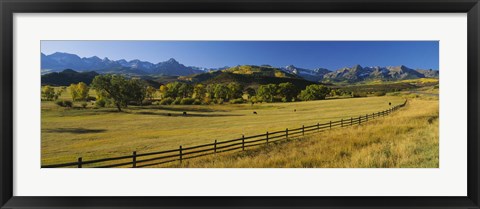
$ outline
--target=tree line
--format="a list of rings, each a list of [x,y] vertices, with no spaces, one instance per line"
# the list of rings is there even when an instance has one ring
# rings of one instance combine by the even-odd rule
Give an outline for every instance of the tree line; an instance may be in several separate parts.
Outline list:
[[[332,90],[326,86],[319,84],[313,84],[308,86],[304,89],[299,89],[293,84],[288,82],[284,83],[260,85],[255,89],[251,87],[245,87],[236,82],[213,84],[195,84],[180,82],[174,82],[162,85],[157,89],[149,85],[143,80],[135,78],[128,79],[120,75],[105,74],[96,76],[93,80],[90,86],[82,82],[75,84],[71,84],[68,88],[73,101],[83,101],[82,106],[86,106],[86,102],[90,100],[95,100],[96,107],[114,106],[120,111],[125,107],[132,104],[137,105],[148,105],[154,103],[161,105],[170,105],[180,104],[184,105],[197,104],[221,104],[228,102],[233,104],[249,102],[252,104],[260,102],[288,102],[318,100],[325,99],[327,95],[330,95],[337,90]],[[67,89],[61,88],[57,90],[50,86],[44,86],[42,89],[42,99],[50,101],[58,100],[59,96]],[[90,88],[96,91],[96,98],[89,97]]]

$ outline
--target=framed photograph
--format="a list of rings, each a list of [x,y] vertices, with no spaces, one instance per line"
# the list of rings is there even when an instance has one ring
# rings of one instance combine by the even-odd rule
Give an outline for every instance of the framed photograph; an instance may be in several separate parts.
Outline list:
[[[158,0],[137,2],[128,0],[60,1],[1,1],[1,115],[0,196],[1,208],[304,208],[479,208],[478,101],[479,79],[479,0],[455,1],[451,0],[415,1],[279,1]]]

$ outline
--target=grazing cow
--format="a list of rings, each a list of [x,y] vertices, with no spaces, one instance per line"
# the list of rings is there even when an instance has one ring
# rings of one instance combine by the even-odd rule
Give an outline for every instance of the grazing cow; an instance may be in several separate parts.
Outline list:
[[[187,116],[187,112],[183,112],[184,117],[186,114]]]
[[[171,113],[166,114],[169,116],[171,116]]]
[[[294,112],[296,112],[296,109],[294,109]]]
[[[389,106],[391,106],[391,102],[389,102]]]
[[[255,111],[252,113],[256,115],[258,113]]]

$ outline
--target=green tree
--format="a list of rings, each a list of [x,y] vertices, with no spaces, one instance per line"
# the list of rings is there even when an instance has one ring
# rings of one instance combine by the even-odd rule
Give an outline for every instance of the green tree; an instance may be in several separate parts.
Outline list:
[[[166,86],[166,92],[164,96],[164,97],[168,97],[175,98],[182,96],[180,94],[180,88],[182,84],[183,83],[177,82],[171,82],[173,83],[168,83]]]
[[[301,91],[299,96],[300,98],[301,99],[305,101],[316,100],[320,100],[325,99],[326,95],[330,92],[329,88],[323,85],[320,85],[315,84],[305,87],[307,88]]]
[[[178,88],[178,93],[180,97],[185,98],[191,97],[193,93],[193,86],[189,84],[185,83],[181,83]]]
[[[235,82],[232,82],[227,85],[228,92],[227,95],[227,99],[230,100],[234,99],[241,98],[243,93],[243,88],[240,84]]]
[[[54,88],[48,85],[47,85],[43,87],[42,86],[41,94],[43,99],[47,101],[51,101],[53,100],[55,96],[55,92]]]
[[[277,85],[273,84],[269,84],[265,85],[260,85],[257,91],[257,99],[261,99],[263,101],[269,102],[273,102],[276,95],[277,89]]]
[[[280,83],[278,86],[278,95],[282,97],[282,100],[287,101],[292,101],[293,98],[297,97],[298,93],[299,93],[297,88],[296,87],[296,86],[289,82],[285,82],[287,83]]]
[[[122,111],[121,107],[127,107],[129,102],[132,101],[140,102],[145,98],[146,86],[142,80],[136,79],[127,80],[126,78],[120,75],[114,75],[108,74],[106,75],[99,75],[94,78],[92,82],[92,87],[103,97],[107,98],[112,100],[113,104],[117,107],[118,111]]]
[[[227,99],[228,94],[228,90],[224,84],[215,84],[214,91],[214,95],[215,99],[223,99],[223,100]]]
[[[248,97],[249,100],[251,97],[256,95],[256,93],[255,89],[251,88],[252,87],[247,87],[244,92],[244,95],[245,93]]]
[[[139,79],[129,79],[131,80],[127,80],[127,83],[125,87],[126,89],[126,96],[129,101],[133,101],[139,105],[141,105],[143,100],[144,100],[147,95],[147,85],[143,80]]]

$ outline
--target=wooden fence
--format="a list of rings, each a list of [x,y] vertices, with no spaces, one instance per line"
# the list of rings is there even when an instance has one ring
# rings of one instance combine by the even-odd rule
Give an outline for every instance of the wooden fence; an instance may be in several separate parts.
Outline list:
[[[188,147],[181,146],[177,149],[146,153],[137,153],[135,150],[131,155],[84,161],[82,157],[78,158],[77,162],[47,165],[43,165],[42,168],[58,168],[62,167],[67,168],[86,168],[84,167],[97,168],[128,167],[137,168],[146,167],[174,162],[178,161],[181,162],[190,159],[214,154],[239,150],[243,151],[247,148],[252,147],[259,146],[283,140],[283,141],[304,136],[305,134],[340,127],[346,127],[355,125],[359,125],[373,119],[386,116],[406,105],[406,99],[404,103],[376,113],[362,115],[358,117],[353,117],[336,121],[331,121],[322,124],[318,123],[293,129],[287,129],[250,136],[243,136],[240,138],[223,141],[216,140],[212,143]]]

